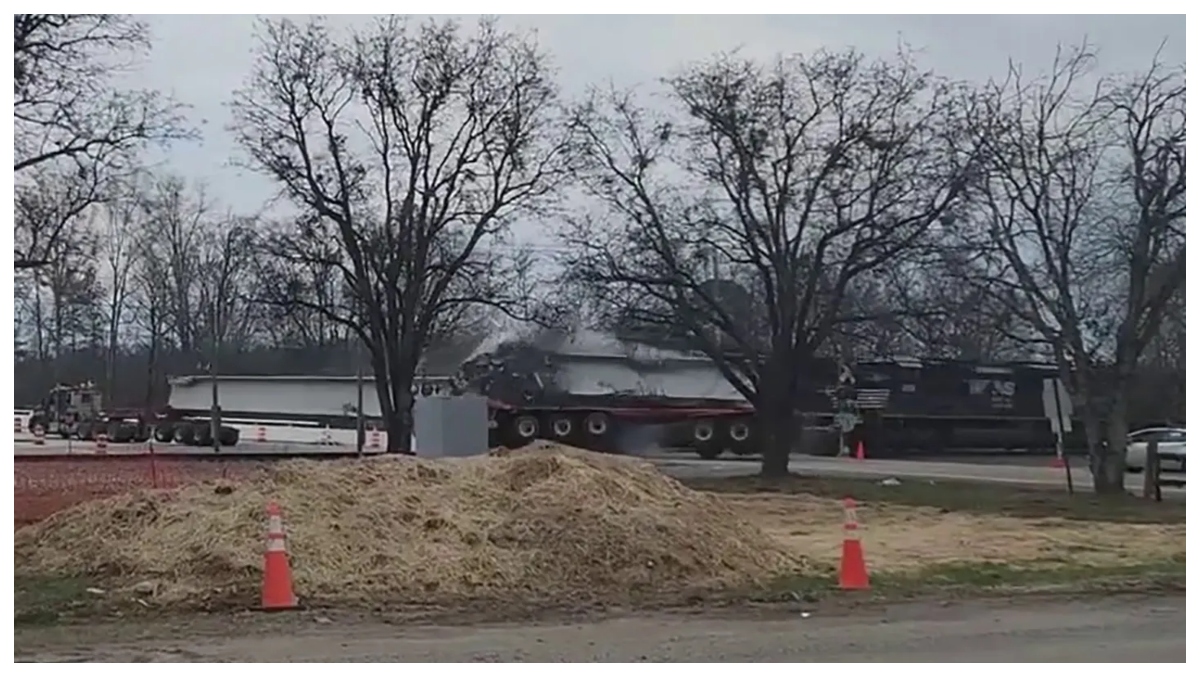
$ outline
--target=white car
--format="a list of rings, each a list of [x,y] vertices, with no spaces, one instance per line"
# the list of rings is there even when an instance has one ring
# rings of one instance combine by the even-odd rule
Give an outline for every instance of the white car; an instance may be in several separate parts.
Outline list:
[[[1169,472],[1185,472],[1186,437],[1184,428],[1164,427],[1153,427],[1135,431],[1129,434],[1127,450],[1126,469],[1132,472],[1139,472],[1145,469],[1148,443],[1152,440],[1157,440],[1161,461],[1161,470]]]

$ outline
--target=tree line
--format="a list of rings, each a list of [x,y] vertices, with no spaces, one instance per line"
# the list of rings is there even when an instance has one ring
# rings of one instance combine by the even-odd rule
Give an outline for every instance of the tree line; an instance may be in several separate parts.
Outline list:
[[[321,21],[260,20],[247,79],[229,98],[238,162],[273,181],[287,218],[233,214],[200,186],[142,166],[144,149],[195,137],[182,107],[158,93],[120,91],[110,78],[115,62],[145,54],[150,36],[137,20],[112,15],[16,15],[18,346],[44,371],[79,353],[104,366],[107,383],[129,376],[121,360],[141,354],[148,397],[163,369],[218,360],[237,366],[278,349],[302,355],[362,353],[398,451],[409,439],[412,381],[429,346],[506,317],[543,324],[585,324],[666,334],[707,355],[756,407],[764,440],[764,474],[784,473],[795,427],[791,405],[814,358],[906,355],[1052,361],[1082,404],[1093,476],[1100,492],[1121,489],[1124,441],[1139,377],[1149,367],[1182,376],[1184,365],[1185,69],[1151,56],[1135,74],[1103,75],[1088,44],[1067,48],[1033,73],[1013,64],[1006,78],[985,83],[954,82],[923,66],[910,50],[879,60],[852,49],[785,55],[764,62],[725,53],[668,73],[655,97],[635,89],[593,88],[580,100],[563,96],[549,55],[530,37],[484,18],[475,25],[388,17],[347,32]],[[555,245],[541,257],[516,230]]]

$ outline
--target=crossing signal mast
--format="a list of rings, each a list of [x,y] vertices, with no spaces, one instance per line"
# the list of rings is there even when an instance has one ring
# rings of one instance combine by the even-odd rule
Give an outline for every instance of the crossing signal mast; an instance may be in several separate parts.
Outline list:
[[[845,456],[849,454],[849,450],[845,442],[845,436],[861,423],[861,419],[857,398],[856,378],[850,365],[843,358],[839,363],[838,379],[835,391],[835,408],[834,421],[839,430],[839,455]]]

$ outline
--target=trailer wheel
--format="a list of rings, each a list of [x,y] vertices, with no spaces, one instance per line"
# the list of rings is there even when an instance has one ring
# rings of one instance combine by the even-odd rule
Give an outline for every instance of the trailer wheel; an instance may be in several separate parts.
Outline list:
[[[115,443],[127,443],[133,440],[134,434],[134,430],[122,421],[110,421],[107,426],[107,435],[110,442]]]
[[[193,445],[200,447],[207,447],[212,445],[213,440],[212,438],[211,423],[207,421],[199,422],[195,427]]]
[[[151,439],[152,433],[151,427],[143,420],[139,420],[132,425],[133,431],[133,436],[132,438],[135,443],[142,444],[147,442]]]
[[[747,442],[751,435],[751,430],[750,425],[742,421],[734,421],[729,428],[729,436],[732,441],[739,443]]]
[[[707,443],[701,443],[695,448],[700,458],[706,460],[713,460],[719,458],[724,450],[718,445]]]
[[[730,441],[730,447],[732,452],[739,456],[746,456],[754,453],[758,450],[754,444],[752,423],[747,420],[742,420],[738,419],[728,423],[724,432]]]
[[[190,445],[194,444],[196,431],[194,425],[188,422],[181,422],[174,427],[173,436],[174,442],[185,445]]]
[[[222,446],[236,446],[240,438],[240,431],[235,428],[227,426],[221,426],[219,434],[219,440]]]
[[[163,422],[153,427],[153,436],[156,441],[163,443],[168,443],[174,440],[176,428],[175,424],[171,422]]]
[[[36,428],[41,427],[44,435],[47,431],[47,427],[45,421],[40,417],[34,414],[25,425],[25,429],[32,434]],[[59,428],[62,432],[68,429],[64,426]],[[63,436],[65,437],[69,436],[69,432]]]
[[[598,412],[593,412],[586,417],[585,422],[585,427],[588,433],[597,437],[605,435],[609,429],[609,420],[606,414]]]
[[[526,415],[515,418],[514,427],[517,436],[523,440],[531,440],[537,436],[539,427],[537,417]]]
[[[573,422],[571,418],[567,416],[557,416],[552,421],[551,427],[555,437],[564,438],[570,435],[573,430]]]
[[[714,435],[714,427],[711,421],[703,420],[694,424],[693,429],[693,438],[698,442],[705,443],[711,441]]]

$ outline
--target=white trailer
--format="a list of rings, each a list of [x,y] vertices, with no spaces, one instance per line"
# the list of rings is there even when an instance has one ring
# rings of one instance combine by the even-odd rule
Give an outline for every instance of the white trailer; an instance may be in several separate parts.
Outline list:
[[[311,444],[355,447],[360,380],[356,377],[311,375],[279,376],[218,375],[216,397],[221,413],[222,427],[231,429],[222,443],[230,447],[238,441],[275,444]],[[158,440],[207,446],[212,440],[206,428],[210,423],[214,395],[212,377],[205,375],[171,377],[167,420],[159,425]],[[364,377],[361,382],[363,416],[368,420],[368,449],[386,448],[386,433],[373,377]],[[451,379],[422,377],[412,391],[417,397],[449,394]]]
[[[266,376],[220,375],[217,379],[217,398],[221,411],[231,415],[256,414],[273,419],[316,420],[355,417],[359,393],[359,380],[352,376]],[[171,377],[168,406],[178,412],[202,416],[211,411],[213,400],[212,377],[206,375]],[[369,418],[378,418],[382,415],[373,377],[363,377],[362,382],[363,415]],[[450,378],[426,378],[414,387],[414,395],[436,395],[449,393]]]

